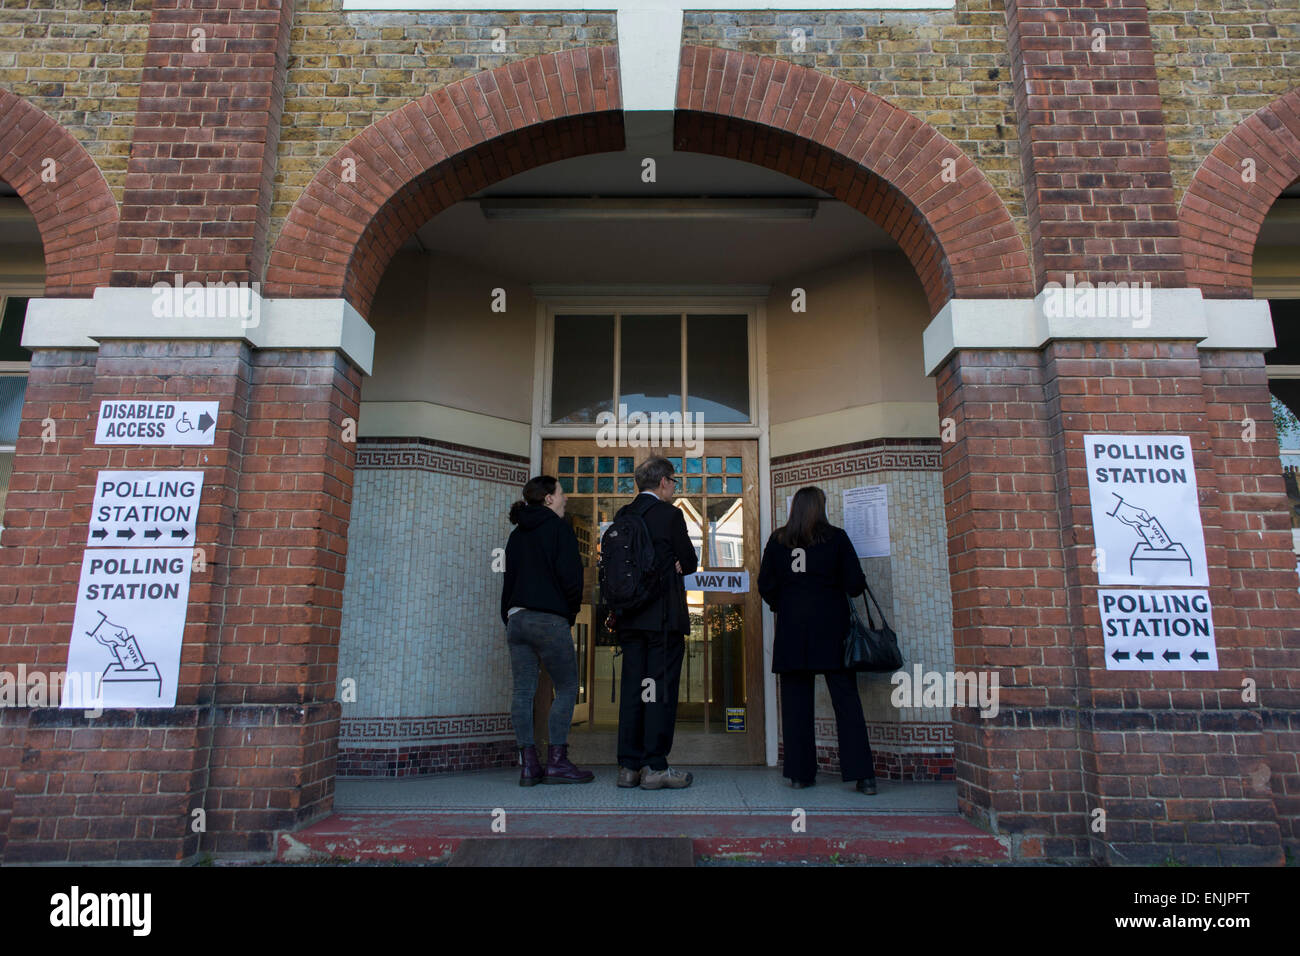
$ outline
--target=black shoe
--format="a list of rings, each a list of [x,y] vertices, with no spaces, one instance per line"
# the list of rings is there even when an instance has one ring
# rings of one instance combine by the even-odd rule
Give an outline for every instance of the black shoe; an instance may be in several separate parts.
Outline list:
[[[867,795],[873,795],[877,794],[877,790],[875,778],[868,778],[857,781],[856,790]]]
[[[792,780],[791,785],[793,789],[803,789],[811,787],[815,785],[815,780],[804,781]]]

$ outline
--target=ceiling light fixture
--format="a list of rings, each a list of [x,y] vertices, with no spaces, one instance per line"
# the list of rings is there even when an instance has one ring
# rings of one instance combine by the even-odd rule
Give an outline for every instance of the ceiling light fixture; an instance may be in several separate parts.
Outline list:
[[[768,221],[810,220],[815,217],[820,200],[816,198],[790,197],[680,198],[626,197],[595,198],[585,197],[493,197],[478,200],[482,214],[487,220],[548,222],[571,221],[681,220],[733,220]]]

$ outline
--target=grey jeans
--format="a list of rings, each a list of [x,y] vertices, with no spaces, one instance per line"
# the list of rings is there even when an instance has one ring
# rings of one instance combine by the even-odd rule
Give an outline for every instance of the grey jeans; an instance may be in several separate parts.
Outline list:
[[[566,745],[577,695],[576,659],[567,618],[547,612],[524,609],[511,614],[507,626],[507,641],[511,660],[513,683],[511,714],[518,747],[534,746],[533,708],[539,673],[539,664],[545,667],[555,687],[555,698],[551,706],[548,721],[549,743],[554,746]]]

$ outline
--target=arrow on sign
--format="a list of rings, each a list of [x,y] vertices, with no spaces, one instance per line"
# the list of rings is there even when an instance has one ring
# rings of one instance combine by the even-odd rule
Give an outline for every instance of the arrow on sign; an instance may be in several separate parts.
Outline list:
[[[130,539],[136,535],[132,529],[126,529],[116,531],[116,537]]]
[[[1199,661],[1207,660],[1209,656],[1208,653],[1200,650],[1196,650],[1190,655],[1194,660]]]
[[[1154,656],[1152,652],[1143,650],[1136,653],[1136,659],[1143,661],[1148,661],[1152,660]]]
[[[162,535],[162,531],[156,528],[142,533],[144,537],[151,540],[155,540]]]
[[[185,539],[188,535],[188,529],[181,529],[179,530],[174,530],[170,533],[172,538]]]
[[[1127,660],[1130,658],[1130,654],[1127,652],[1121,652],[1117,650],[1111,655],[1116,661]]]
[[[104,528],[94,530],[91,534],[92,538],[101,539],[106,538],[108,533]]]
[[[1166,650],[1162,656],[1168,662],[1172,660],[1180,659],[1180,653]]]
[[[205,412],[200,415],[198,422],[198,428],[200,432],[206,432],[216,421]]]

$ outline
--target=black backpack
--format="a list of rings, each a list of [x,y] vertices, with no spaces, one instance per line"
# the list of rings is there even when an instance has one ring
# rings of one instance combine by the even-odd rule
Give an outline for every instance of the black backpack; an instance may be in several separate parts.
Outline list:
[[[599,580],[602,604],[614,613],[634,611],[645,606],[662,591],[662,569],[655,567],[655,551],[648,528],[641,514],[629,504],[620,510],[601,538],[599,570]]]

